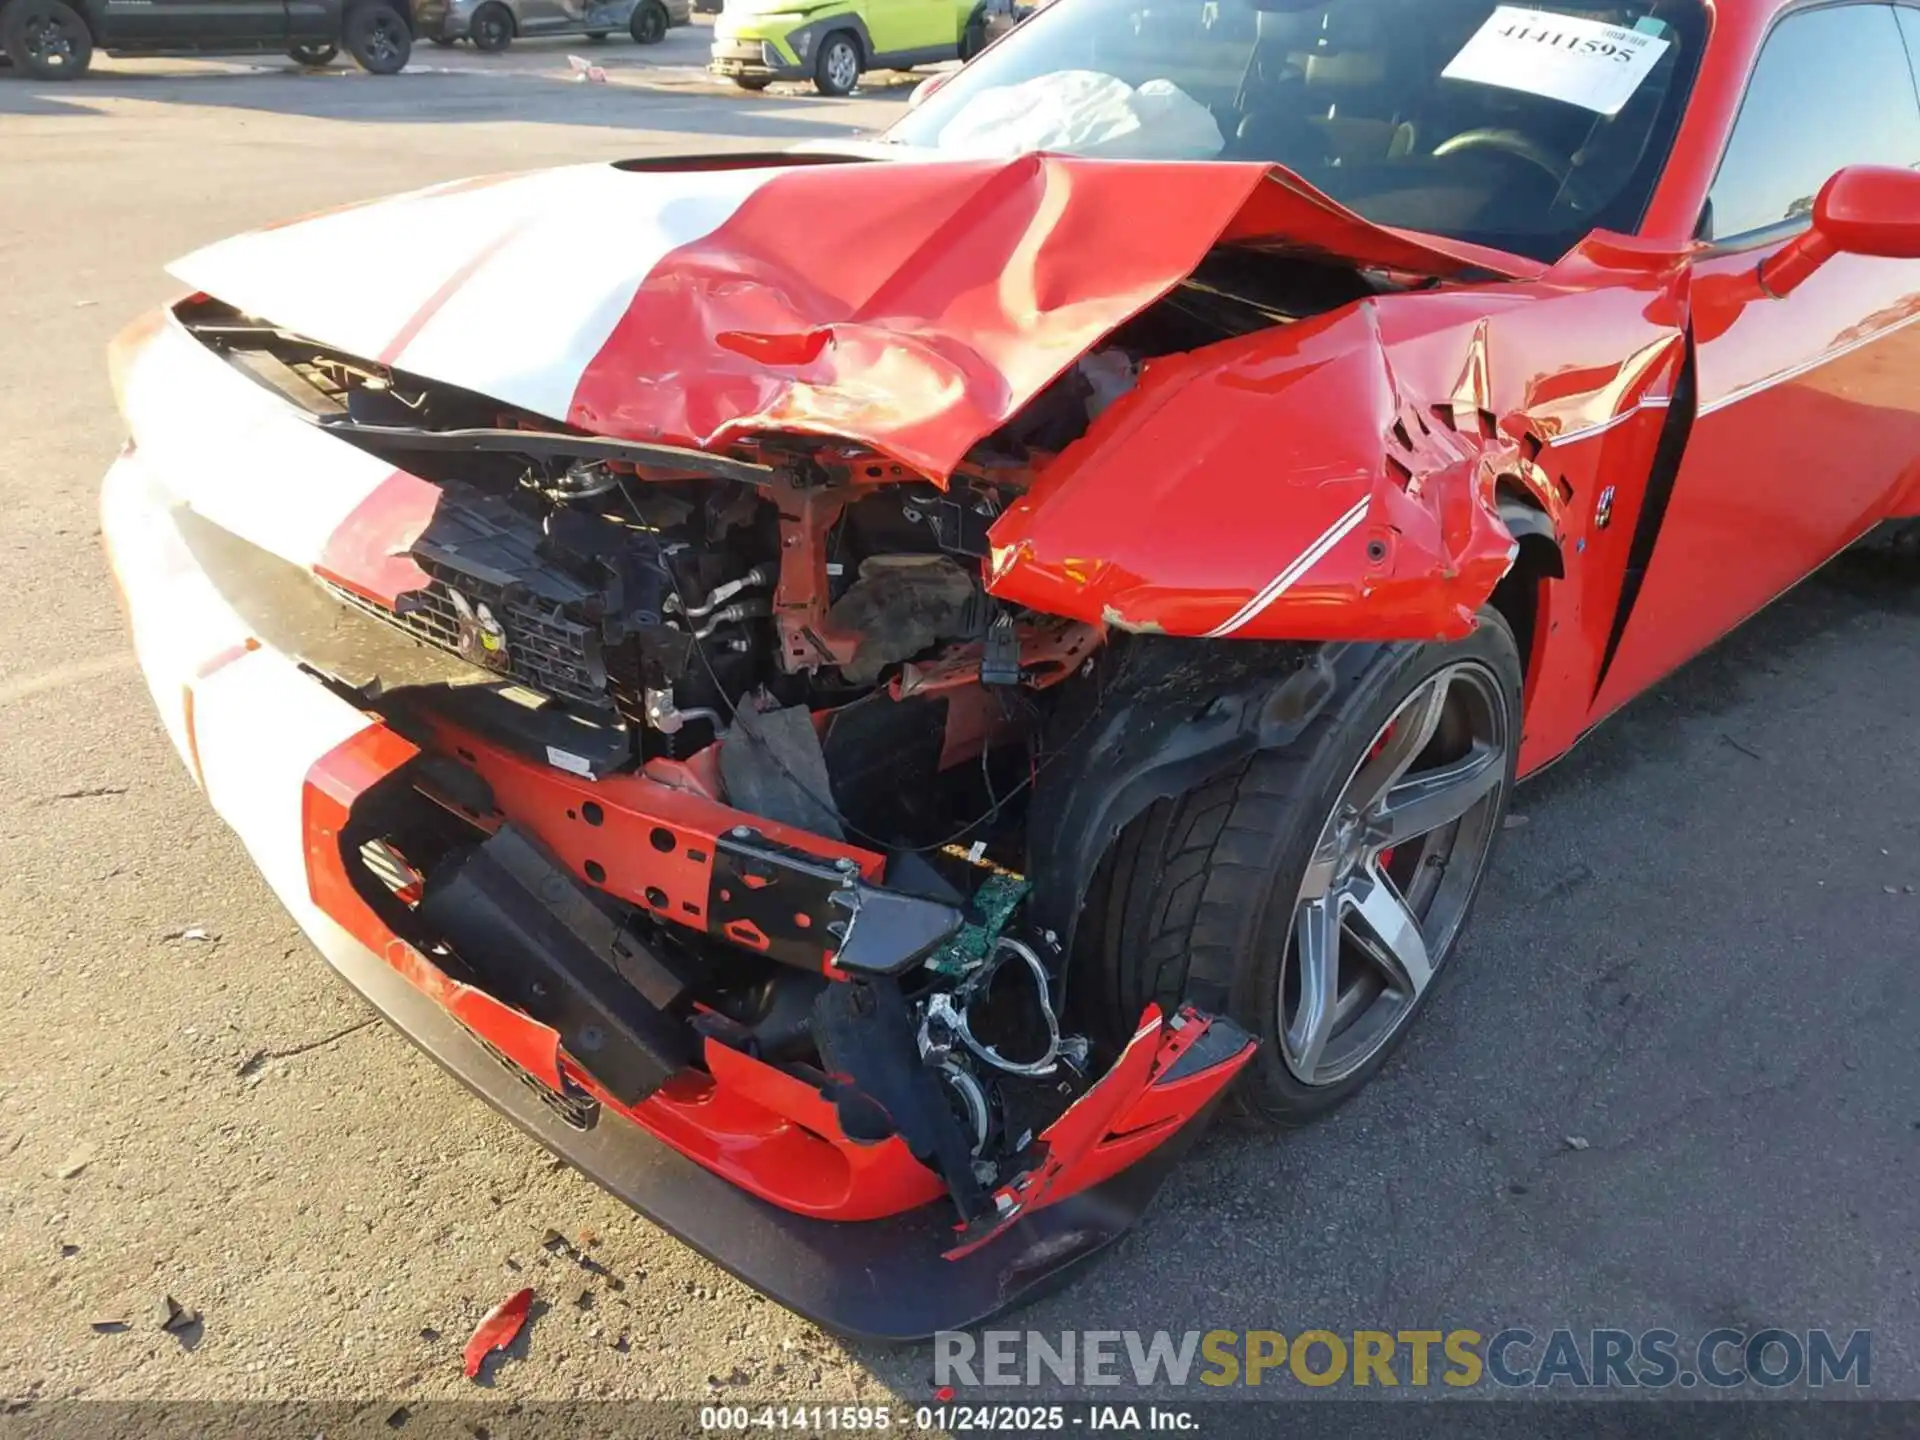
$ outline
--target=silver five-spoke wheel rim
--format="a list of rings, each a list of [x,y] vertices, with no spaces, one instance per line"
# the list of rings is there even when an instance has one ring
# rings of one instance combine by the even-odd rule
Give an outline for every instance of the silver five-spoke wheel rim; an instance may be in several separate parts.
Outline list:
[[[845,90],[851,89],[858,79],[858,61],[850,45],[839,41],[827,57],[827,71],[829,79],[835,88]]]
[[[1408,1018],[1458,934],[1491,847],[1511,767],[1508,711],[1497,679],[1483,665],[1468,661],[1448,666],[1423,682],[1381,727],[1353,769],[1320,833],[1296,899],[1280,991],[1280,1049],[1285,1065],[1301,1083],[1322,1087],[1345,1079],[1378,1055]]]

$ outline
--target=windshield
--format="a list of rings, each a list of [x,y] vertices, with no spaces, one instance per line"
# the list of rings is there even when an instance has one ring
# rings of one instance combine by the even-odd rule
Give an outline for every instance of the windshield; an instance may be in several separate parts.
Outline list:
[[[888,133],[889,140],[961,154],[1006,154],[1037,150],[1111,158],[1277,162],[1376,223],[1423,231],[1552,261],[1594,228],[1636,229],[1671,143],[1706,32],[1701,0],[1524,8],[1474,0],[1094,0],[1053,0],[931,95]]]

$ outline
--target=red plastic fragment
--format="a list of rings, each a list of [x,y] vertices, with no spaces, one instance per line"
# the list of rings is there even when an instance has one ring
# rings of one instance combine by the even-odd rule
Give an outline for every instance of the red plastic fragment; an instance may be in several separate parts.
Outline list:
[[[464,1351],[464,1369],[468,1379],[478,1378],[488,1353],[512,1343],[526,1322],[534,1294],[532,1288],[525,1288],[508,1297],[484,1317],[476,1328]]]

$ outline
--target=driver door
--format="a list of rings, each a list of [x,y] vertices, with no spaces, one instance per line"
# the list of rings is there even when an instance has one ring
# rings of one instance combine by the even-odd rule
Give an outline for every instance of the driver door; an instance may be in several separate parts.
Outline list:
[[[1839,255],[1782,300],[1757,296],[1750,281],[1758,265],[1805,228],[1814,196],[1831,174],[1849,164],[1920,165],[1920,104],[1895,8],[1885,4],[1853,4],[1792,12],[1777,23],[1759,55],[1714,183],[1692,278],[1694,417],[1678,467],[1665,481],[1656,474],[1637,519],[1608,667],[1603,670],[1592,718],[1598,719],[1694,655],[1829,559],[1872,525],[1920,451],[1920,325],[1920,262]]]

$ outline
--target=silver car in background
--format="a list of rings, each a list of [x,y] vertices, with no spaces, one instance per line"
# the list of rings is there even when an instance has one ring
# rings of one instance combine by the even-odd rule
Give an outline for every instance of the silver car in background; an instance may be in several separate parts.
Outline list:
[[[691,0],[414,0],[415,31],[443,48],[466,39],[484,53],[505,50],[517,36],[580,34],[597,41],[624,30],[637,44],[659,44],[669,27],[691,23]]]

